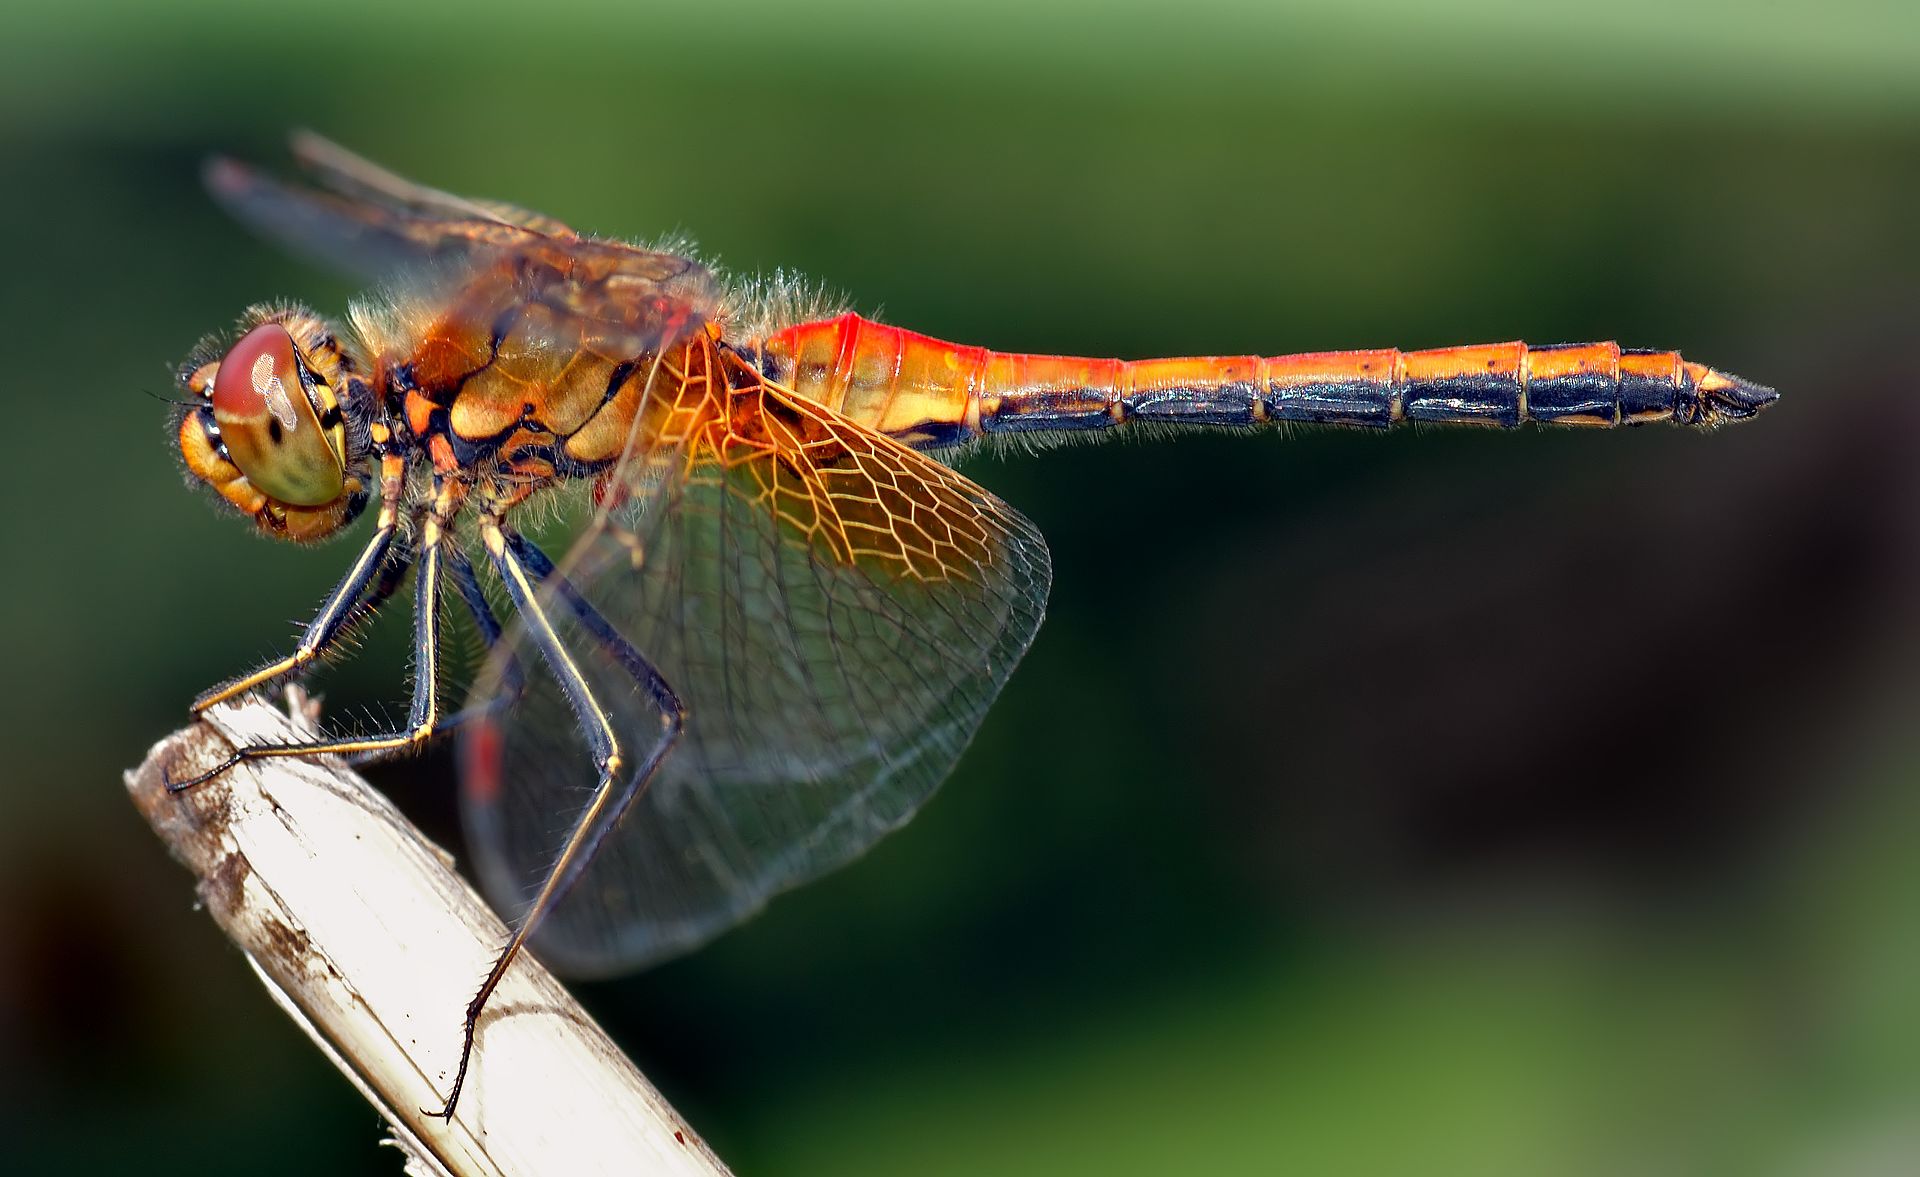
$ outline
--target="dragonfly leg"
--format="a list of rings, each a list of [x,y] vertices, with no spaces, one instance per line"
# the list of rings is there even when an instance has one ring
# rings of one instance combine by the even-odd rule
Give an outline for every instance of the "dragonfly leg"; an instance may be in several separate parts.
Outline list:
[[[530,935],[579,878],[607,836],[641,794],[678,739],[685,722],[685,707],[661,675],[564,577],[556,576],[551,561],[531,542],[506,530],[494,516],[482,519],[481,537],[529,636],[578,715],[600,777],[594,793],[574,825],[540,889],[516,925],[508,941],[466,1009],[460,1061],[445,1105],[431,1114],[450,1121],[465,1082],[481,1013]],[[542,583],[551,588],[592,636],[653,698],[660,711],[662,733],[643,761],[628,775],[616,732],[582,673],[556,633],[538,594]]]
[[[438,600],[447,524],[464,491],[455,483],[445,483],[437,494],[434,508],[422,525],[417,561],[414,631],[415,658],[413,696],[405,729],[372,735],[241,747],[211,768],[191,778],[165,783],[169,792],[179,792],[197,786],[244,762],[264,758],[334,754],[390,754],[418,748],[433,736],[439,724],[438,679],[439,615]],[[342,617],[350,615],[350,610],[341,610]]]
[[[446,571],[460,596],[487,650],[493,651],[504,630],[481,588],[472,563],[457,544],[445,548]],[[474,721],[494,715],[510,706],[524,695],[526,682],[518,660],[507,652],[501,674],[501,687],[494,697],[482,703],[471,704],[455,714],[441,719],[433,734],[436,738]],[[398,754],[394,751],[375,751],[348,755],[348,762],[355,765],[377,763]]]
[[[397,592],[413,565],[414,555],[403,547],[391,552],[374,583],[349,611],[341,622],[334,636],[334,640],[354,632],[359,626],[372,618]]]
[[[384,599],[379,592],[386,579],[380,575],[388,564],[396,525],[383,519],[379,528],[306,627],[294,652],[200,694],[190,706],[191,714],[199,715],[214,705],[303,669],[318,659],[351,625],[367,617]],[[397,589],[399,580],[395,577],[392,588]]]
[[[612,656],[631,679],[651,697],[661,716],[662,734],[629,782],[628,790],[615,797],[613,806],[597,830],[590,831],[582,855],[572,865],[570,873],[556,880],[548,908],[565,896],[605,838],[644,791],[654,772],[670,753],[685,723],[685,707],[663,676],[567,578],[558,574],[553,563],[537,545],[516,533],[504,533],[508,549],[545,586],[553,591],[593,638],[599,650]]]
[[[397,574],[375,581],[385,567],[399,523],[405,484],[405,459],[393,446],[391,434],[383,424],[374,426],[376,449],[380,456],[380,506],[374,534],[305,629],[293,653],[202,693],[191,703],[190,712],[198,716],[210,707],[309,666],[352,626],[367,617],[396,590],[405,571],[404,565]]]

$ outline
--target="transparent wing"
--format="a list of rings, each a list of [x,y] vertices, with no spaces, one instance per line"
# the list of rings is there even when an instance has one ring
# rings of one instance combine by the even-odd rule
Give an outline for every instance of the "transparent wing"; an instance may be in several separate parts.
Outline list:
[[[460,197],[410,181],[310,131],[301,130],[290,136],[290,149],[297,163],[324,186],[363,205],[381,205],[419,219],[454,224],[486,222],[516,227],[556,240],[576,240],[580,234],[556,219],[503,202]]]
[[[602,239],[584,237],[555,219],[501,202],[458,197],[406,180],[314,134],[302,132],[292,137],[293,158],[320,188],[283,181],[232,159],[217,156],[205,167],[205,185],[224,209],[254,230],[318,264],[356,279],[381,280],[428,263],[464,262],[504,254],[564,253],[589,260],[600,269],[622,269],[663,283],[698,267],[687,258]]]
[[[633,467],[630,504],[614,508],[563,563],[563,574],[666,679],[686,704],[686,731],[655,779],[533,941],[549,962],[574,972],[617,972],[689,950],[746,917],[773,895],[846,863],[913,814],[951,769],[1039,626],[1050,581],[1050,559],[1040,534],[1010,506],[949,468],[769,384],[740,388],[737,376],[669,459]],[[476,697],[495,701],[494,720],[472,726],[463,742],[463,813],[482,882],[502,909],[518,915],[544,876],[595,780],[569,710],[528,647],[509,636],[483,670]],[[659,713],[621,664],[622,652],[557,594],[549,595],[554,617],[619,731],[632,764],[661,732]]]

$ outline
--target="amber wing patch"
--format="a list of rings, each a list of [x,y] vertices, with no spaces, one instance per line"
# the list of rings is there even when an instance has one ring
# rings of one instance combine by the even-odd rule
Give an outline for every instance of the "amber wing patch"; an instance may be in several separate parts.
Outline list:
[[[660,717],[637,689],[620,643],[658,669],[686,705],[686,729],[660,773],[535,940],[548,960],[577,972],[611,972],[681,953],[718,934],[781,892],[849,861],[912,815],[949,773],[1039,626],[1051,575],[1046,545],[1027,519],[961,474],[777,386],[733,374],[669,463],[634,461],[627,467],[630,489],[564,565],[572,587],[599,610],[599,619],[563,618],[563,638],[577,654],[634,761],[661,735]],[[469,765],[485,755],[487,789],[470,788],[462,805],[484,885],[509,912],[524,907],[594,779],[560,692],[537,670],[524,696],[469,738]],[[510,636],[480,679],[479,696],[493,699],[530,660],[526,645]]]

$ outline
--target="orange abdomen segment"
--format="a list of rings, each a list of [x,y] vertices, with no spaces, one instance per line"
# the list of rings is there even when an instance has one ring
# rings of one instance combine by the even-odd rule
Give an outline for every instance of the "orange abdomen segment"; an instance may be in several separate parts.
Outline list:
[[[963,347],[849,314],[783,329],[755,345],[763,372],[801,395],[870,428],[922,449],[936,449],[966,441],[978,433],[975,408],[993,353],[982,347]]]
[[[1602,427],[1660,421],[1704,425],[1750,416],[1774,398],[1774,392],[1663,351],[1639,351],[1604,343],[1532,347],[1518,342],[1406,352],[1391,349],[1262,356],[1206,357],[1130,361],[1006,353],[955,345],[848,315],[785,329],[759,344],[768,375],[868,426],[922,448],[937,448],[982,436],[1081,432],[1137,421],[1224,427],[1250,427],[1278,421],[1386,428],[1406,421],[1515,427],[1524,422]]]

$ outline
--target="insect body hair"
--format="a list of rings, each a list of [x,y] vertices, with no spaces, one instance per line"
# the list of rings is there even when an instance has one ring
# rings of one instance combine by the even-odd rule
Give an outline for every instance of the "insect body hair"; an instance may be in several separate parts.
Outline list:
[[[725,291],[720,312],[728,336],[743,342],[758,340],[795,324],[832,318],[850,309],[845,297],[792,271],[777,269],[770,274],[761,274],[723,281]]]

